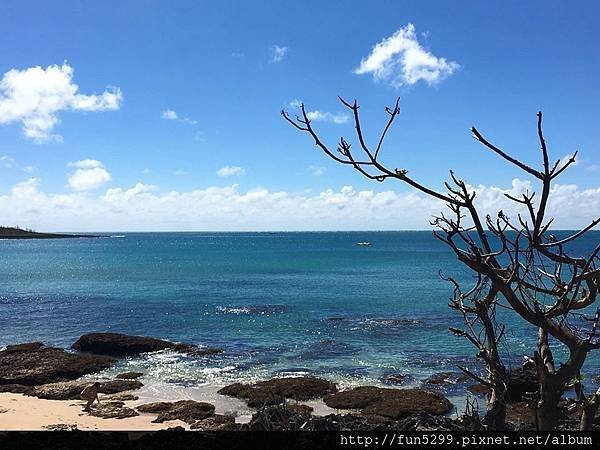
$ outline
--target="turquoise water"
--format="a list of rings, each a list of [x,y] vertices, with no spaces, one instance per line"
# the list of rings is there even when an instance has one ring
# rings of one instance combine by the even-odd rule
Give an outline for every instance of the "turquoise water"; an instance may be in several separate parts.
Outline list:
[[[439,277],[439,270],[466,282],[470,276],[457,262],[454,256],[428,232],[340,232],[328,233],[135,233],[109,238],[89,239],[0,241],[0,345],[37,340],[68,348],[83,332],[110,331],[145,335],[224,348],[225,354],[208,358],[192,358],[180,355],[152,355],[122,363],[134,367],[141,366],[164,382],[180,385],[211,382],[215,383],[292,373],[310,373],[352,384],[377,382],[388,373],[403,372],[415,383],[435,372],[454,370],[457,363],[477,367],[472,346],[448,333],[448,326],[461,326],[461,319],[446,306],[451,287]],[[503,351],[515,365],[521,361],[526,348],[532,349],[531,328],[508,318],[509,331]],[[599,242],[599,233],[591,233],[581,249],[590,249]],[[594,372],[600,367],[597,355],[589,359],[588,368]],[[355,246],[360,241],[371,241],[373,246]]]

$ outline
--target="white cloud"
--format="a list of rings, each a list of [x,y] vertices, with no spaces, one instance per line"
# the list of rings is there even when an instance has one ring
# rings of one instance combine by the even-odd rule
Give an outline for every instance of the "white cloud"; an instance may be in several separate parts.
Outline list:
[[[342,124],[346,123],[350,119],[348,115],[342,113],[338,113],[324,112],[317,110],[307,112],[307,115],[310,120],[317,121],[322,121],[331,122],[337,124]]]
[[[342,124],[347,123],[350,118],[347,114],[341,113],[334,113],[317,110],[309,111],[306,113],[308,118],[313,121],[320,121],[331,122],[337,124]],[[302,104],[302,100],[294,99],[288,103],[288,107],[295,110],[299,110]]]
[[[85,159],[74,162],[70,162],[66,165],[69,167],[75,167],[79,169],[89,169],[96,168],[104,166],[103,165],[100,161],[92,159]]]
[[[14,169],[22,171],[26,173],[31,173],[35,171],[36,167],[29,165],[23,166],[17,162],[14,158],[8,155],[0,155],[0,167],[7,169]]]
[[[189,174],[189,172],[181,169],[179,169],[174,172],[174,175],[179,176],[184,176]]]
[[[96,189],[110,181],[112,178],[109,172],[104,167],[100,161],[91,159],[86,159],[69,163],[68,166],[77,168],[75,172],[69,175],[68,184],[75,191],[86,191]]]
[[[187,117],[179,117],[178,113],[176,111],[169,109],[165,109],[167,110],[162,111],[161,116],[162,119],[171,120],[175,120],[191,125],[196,125],[198,122],[195,120],[191,119]]]
[[[0,81],[0,124],[7,124],[15,122],[21,122],[23,132],[27,138],[39,143],[52,139],[61,140],[60,136],[53,134],[53,130],[60,122],[59,115],[60,111],[85,111],[89,112],[106,111],[119,109],[123,97],[119,88],[110,87],[101,94],[86,95],[78,93],[79,88],[73,81],[73,68],[66,63],[61,66],[51,65],[44,69],[39,66],[29,68],[22,70],[13,69],[5,73]]]
[[[233,176],[241,175],[245,174],[245,169],[241,167],[237,166],[224,166],[217,171],[217,175],[220,177],[227,178]]]
[[[337,190],[329,189],[315,193],[303,192],[299,193],[261,189],[242,191],[236,185],[225,187],[210,187],[183,192],[173,191],[161,192],[158,187],[141,183],[129,188],[118,187],[109,189],[105,193],[75,192],[67,194],[55,194],[42,192],[39,178],[32,178],[14,186],[9,192],[0,195],[0,216],[10,218],[11,223],[18,223],[42,230],[110,231],[123,230],[182,230],[234,231],[247,230],[306,230],[431,229],[429,222],[431,216],[445,209],[442,203],[412,191],[388,191],[358,190],[349,185]],[[575,229],[587,225],[592,218],[600,216],[600,188],[583,190],[574,185],[555,185],[552,190],[549,208],[555,213],[557,229]],[[515,179],[509,187],[477,186],[478,195],[476,201],[481,211],[494,214],[501,209],[513,216],[518,212],[504,195],[505,191],[514,195],[532,187],[529,181]]]
[[[271,61],[273,63],[277,63],[283,60],[288,51],[288,47],[276,45],[272,45],[270,49]]]
[[[302,105],[302,101],[298,99],[294,99],[288,103],[288,107],[289,107],[293,109],[300,109],[301,105]]]
[[[308,168],[311,173],[315,176],[321,176],[325,174],[326,173],[326,169],[324,167],[320,166],[310,165]]]
[[[166,110],[164,110],[161,114],[161,118],[164,119],[170,120],[174,120],[178,119],[178,115],[175,111],[168,109]]]
[[[457,63],[434,55],[422,47],[417,38],[414,25],[410,23],[395,32],[392,36],[384,39],[374,46],[370,54],[361,60],[359,67],[353,71],[357,74],[366,74],[371,73],[376,81],[386,81],[396,88],[405,85],[413,85],[422,80],[429,85],[433,85],[450,75],[461,66]]]
[[[150,173],[150,169],[148,168],[144,168],[142,171],[143,174],[146,174]]]

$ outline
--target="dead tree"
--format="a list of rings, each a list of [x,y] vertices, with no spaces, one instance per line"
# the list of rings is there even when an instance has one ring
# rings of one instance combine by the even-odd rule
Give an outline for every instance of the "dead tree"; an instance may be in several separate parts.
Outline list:
[[[529,324],[536,333],[538,343],[533,355],[538,375],[538,390],[534,404],[534,415],[537,429],[544,430],[556,429],[558,421],[558,402],[571,381],[579,375],[588,353],[600,346],[596,331],[600,318],[600,310],[589,320],[590,326],[584,331],[576,320],[575,312],[583,312],[594,304],[600,287],[600,244],[588,256],[574,255],[569,248],[600,222],[600,217],[583,229],[565,238],[557,239],[549,232],[553,219],[546,218],[552,182],[574,163],[576,154],[565,162],[557,161],[551,164],[542,130],[542,112],[537,114],[537,133],[541,148],[542,168],[538,170],[510,155],[484,138],[474,126],[471,130],[474,138],[486,148],[539,181],[542,190],[536,202],[534,193],[525,193],[520,197],[505,194],[523,213],[513,218],[499,210],[495,219],[488,215],[482,217],[475,204],[476,193],[451,171],[451,183],[445,183],[446,191],[440,192],[416,181],[405,168],[390,168],[381,162],[380,155],[385,138],[400,111],[398,98],[393,108],[385,108],[389,117],[374,148],[368,146],[363,135],[357,102],[350,103],[340,98],[341,103],[352,112],[360,156],[354,153],[351,145],[344,137],[340,138],[336,152],[332,150],[319,138],[302,104],[299,116],[292,118],[286,111],[282,111],[283,117],[298,130],[308,134],[319,148],[336,162],[350,166],[368,178],[380,182],[390,179],[396,179],[429,196],[445,203],[447,211],[434,218],[431,223],[435,228],[434,235],[452,250],[460,262],[467,266],[476,276],[476,284],[465,293],[454,279],[449,279],[454,285],[454,295],[449,305],[463,315],[465,328],[450,330],[466,338],[477,348],[478,356],[485,361],[488,373],[484,379],[462,367],[470,376],[488,385],[491,391],[485,421],[490,428],[504,428],[507,370],[501,359],[498,346],[505,332],[504,326],[496,322],[496,308],[507,308]],[[557,368],[551,348],[556,345],[564,346],[568,351],[568,358]],[[595,404],[598,399],[594,396],[587,399],[581,393],[580,401]]]

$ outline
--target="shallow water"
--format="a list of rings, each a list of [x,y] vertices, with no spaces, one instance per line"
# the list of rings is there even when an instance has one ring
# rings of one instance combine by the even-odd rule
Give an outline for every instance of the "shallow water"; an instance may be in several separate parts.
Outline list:
[[[175,388],[222,385],[233,381],[261,379],[276,374],[316,374],[349,385],[381,382],[383,375],[398,372],[408,374],[408,385],[417,385],[434,372],[455,371],[457,363],[476,368],[473,349],[465,341],[448,333],[448,326],[461,326],[461,319],[446,306],[452,288],[437,275],[440,270],[468,282],[470,275],[459,265],[452,254],[428,232],[341,232],[329,233],[123,233],[124,238],[0,241],[0,345],[38,340],[68,348],[83,332],[110,331],[137,334],[224,348],[223,355],[193,358],[166,352],[122,361],[116,370],[142,369],[150,380]],[[509,331],[503,351],[516,366],[534,342],[527,326],[508,318]],[[591,248],[599,241],[599,233],[590,233],[580,250]],[[600,358],[592,355],[587,364],[589,373],[598,373]],[[360,241],[371,241],[373,246],[355,246]]]

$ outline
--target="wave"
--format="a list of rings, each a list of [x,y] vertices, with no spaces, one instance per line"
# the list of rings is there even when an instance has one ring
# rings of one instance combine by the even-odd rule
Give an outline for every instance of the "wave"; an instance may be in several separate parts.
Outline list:
[[[278,314],[287,312],[289,308],[284,305],[272,305],[266,304],[264,305],[236,306],[217,306],[216,309],[219,312],[225,314],[232,314],[236,315],[251,314],[263,315]]]

